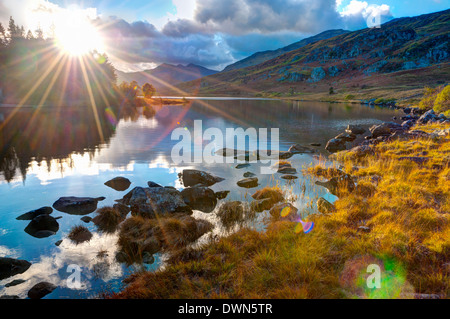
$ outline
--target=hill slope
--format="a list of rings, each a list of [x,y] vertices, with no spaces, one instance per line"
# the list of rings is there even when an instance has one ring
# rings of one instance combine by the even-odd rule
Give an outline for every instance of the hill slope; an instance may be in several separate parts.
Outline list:
[[[258,52],[246,58],[232,64],[226,67],[222,72],[225,72],[247,67],[254,66],[277,57],[281,55],[290,51],[298,49],[311,43],[330,38],[350,32],[350,31],[343,30],[339,29],[340,30],[330,30],[323,32],[319,34],[302,40],[282,48],[276,50],[272,50],[260,52]]]
[[[190,81],[203,77],[217,73],[217,71],[211,70],[198,65],[192,64],[186,66],[180,65],[162,64],[154,69],[141,72],[125,73],[126,72],[117,71],[118,78],[118,82],[126,81],[127,82],[135,81],[142,85],[148,82],[152,84],[158,90],[178,84],[183,82]]]
[[[327,95],[330,87],[339,92],[360,92],[368,88],[379,87],[417,88],[426,85],[448,83],[449,77],[450,47],[449,43],[450,31],[450,9],[440,12],[409,18],[403,18],[392,20],[384,24],[380,28],[364,29],[344,34],[333,38],[312,43],[255,66],[220,73],[177,86],[186,93],[195,92],[200,95],[243,95],[247,96],[276,95],[296,95],[321,92]]]

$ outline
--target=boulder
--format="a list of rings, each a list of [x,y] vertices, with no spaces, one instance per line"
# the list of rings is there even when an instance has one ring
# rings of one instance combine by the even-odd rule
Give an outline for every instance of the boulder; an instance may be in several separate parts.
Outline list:
[[[323,214],[330,214],[337,210],[336,209],[334,205],[322,197],[317,201],[317,203],[318,211]]]
[[[283,220],[291,221],[295,222],[298,221],[298,209],[290,203],[278,203],[273,206],[270,210],[270,214],[273,218]]]
[[[50,215],[53,211],[54,210],[50,207],[41,207],[43,208],[36,209],[21,215],[15,219],[20,220],[31,220],[40,215],[45,215],[43,214]]]
[[[435,113],[433,109],[430,110],[426,112],[418,119],[418,123],[421,124],[425,124],[431,121],[437,120],[438,118]]]
[[[193,210],[197,210],[201,211],[205,213],[211,213],[215,208],[217,204],[217,200],[216,195],[213,190],[207,187],[190,187],[181,191],[181,195],[185,203],[190,206]]]
[[[263,199],[251,201],[251,209],[256,212],[264,212],[262,211],[267,210],[271,209],[274,204],[272,200],[269,198],[265,198]]]
[[[124,191],[128,189],[130,187],[131,183],[129,179],[122,177],[116,177],[104,183],[107,186],[117,191]]]
[[[125,218],[128,214],[130,211],[130,207],[126,205],[119,203],[115,204],[114,203],[113,208],[116,209],[121,215],[121,216]]]
[[[346,174],[341,176],[335,177],[326,182],[324,182],[316,181],[315,185],[319,185],[324,187],[328,189],[330,193],[338,197],[340,197],[355,190],[355,185],[351,176]]]
[[[331,153],[335,153],[341,151],[346,150],[346,148],[345,141],[341,139],[332,139],[330,140],[329,140],[325,148],[325,149]]]
[[[31,263],[25,260],[22,260],[4,257],[0,257],[0,280],[2,280],[23,273],[29,269],[31,265]]]
[[[299,144],[295,144],[290,147],[288,151],[289,152],[293,154],[311,153],[312,153],[316,152],[312,149],[308,147],[303,146]]]
[[[372,155],[374,154],[374,150],[368,145],[361,145],[355,147],[350,150],[349,151],[353,157],[357,159],[361,159],[367,156]]]
[[[340,140],[342,140],[346,142],[352,142],[356,139],[356,135],[351,133],[344,132],[335,137],[335,139]]]
[[[220,192],[215,192],[215,195],[218,200],[222,200],[226,198],[230,192],[231,191],[218,191]]]
[[[92,218],[88,216],[85,216],[81,218],[81,222],[82,221],[86,223],[90,223],[92,220]]]
[[[31,299],[41,299],[52,292],[58,287],[48,282],[40,282],[31,288],[28,292],[28,297]]]
[[[59,211],[73,215],[85,215],[89,214],[93,212],[97,209],[98,202],[104,200],[104,197],[95,198],[85,197],[62,197],[53,204],[53,208]]]
[[[279,171],[276,172],[283,174],[296,174],[297,172],[295,168],[291,167],[283,167],[277,170]]]
[[[285,152],[286,151],[280,151],[279,154],[279,159],[288,159],[290,158],[295,154],[289,151]]]
[[[356,135],[360,135],[365,133],[367,131],[362,126],[358,125],[349,124],[345,131],[350,134]]]
[[[150,181],[146,184],[148,184],[148,187],[164,187],[162,186],[161,185],[151,181]]]
[[[7,284],[5,284],[5,287],[11,287],[19,285],[26,282],[26,280],[20,279],[16,279],[18,280],[13,280],[13,281]]]
[[[162,216],[177,213],[181,213],[192,214],[192,209],[184,202],[183,197],[179,191],[173,188],[166,187],[160,188],[161,187],[147,188],[137,187],[123,197],[123,203],[131,207],[132,216],[141,216],[149,218],[154,218],[158,216]]]
[[[248,188],[253,188],[258,186],[258,178],[254,177],[250,178],[246,178],[241,180],[237,182],[237,184],[239,187]]]
[[[59,225],[56,219],[48,215],[44,214],[45,215],[40,215],[34,218],[25,229],[25,232],[34,237],[39,238],[44,238],[49,237],[56,234],[59,229]]]
[[[381,136],[387,136],[395,132],[396,131],[403,131],[404,129],[401,125],[393,122],[385,122],[381,124],[372,126],[369,130],[372,134],[372,138],[377,138]]]
[[[187,187],[194,186],[198,184],[202,184],[206,186],[211,186],[215,184],[224,180],[224,178],[218,177],[202,171],[191,169],[185,169],[182,173],[182,178],[184,186]]]

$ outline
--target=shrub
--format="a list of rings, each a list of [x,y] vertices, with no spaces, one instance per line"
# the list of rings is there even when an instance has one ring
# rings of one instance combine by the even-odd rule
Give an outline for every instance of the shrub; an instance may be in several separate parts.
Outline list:
[[[436,113],[442,113],[450,110],[450,85],[448,85],[439,93],[438,93],[434,103],[434,108],[433,108]]]
[[[355,98],[355,96],[351,94],[349,94],[345,96],[345,100],[351,100]]]
[[[72,228],[68,236],[69,239],[77,245],[87,241],[90,241],[92,237],[92,233],[85,227],[80,225]]]
[[[114,232],[117,228],[120,222],[122,222],[124,218],[122,216],[119,211],[118,211],[112,207],[104,207],[97,210],[97,216],[91,221],[97,226],[99,230],[106,233],[110,233]]]
[[[433,109],[435,100],[437,95],[440,90],[440,88],[434,88],[426,87],[424,92],[424,96],[420,102],[419,104],[419,108],[423,110],[428,110]]]

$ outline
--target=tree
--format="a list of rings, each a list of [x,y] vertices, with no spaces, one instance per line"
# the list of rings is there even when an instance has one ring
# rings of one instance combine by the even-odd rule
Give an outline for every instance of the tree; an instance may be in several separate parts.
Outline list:
[[[43,30],[42,31],[40,24],[37,29],[35,31],[35,35],[36,39],[42,40],[44,39],[44,35]]]
[[[17,28],[14,20],[11,15],[8,26],[8,31],[10,40],[12,40],[16,38],[17,36]]]
[[[6,32],[6,31],[3,25],[0,22],[0,46],[5,46],[7,41]]]
[[[151,84],[147,83],[142,87],[142,91],[144,95],[144,97],[150,99],[154,95],[156,91],[154,87]]]
[[[26,37],[27,40],[31,40],[35,38],[34,37],[31,31],[29,29]]]

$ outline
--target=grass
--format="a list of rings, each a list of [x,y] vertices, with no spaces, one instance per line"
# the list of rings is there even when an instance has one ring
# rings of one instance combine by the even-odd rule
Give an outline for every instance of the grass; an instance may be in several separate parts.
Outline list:
[[[245,203],[238,201],[232,201],[228,202],[225,202],[218,208],[217,215],[222,225],[226,231],[230,231],[234,227],[239,224],[243,224],[244,222],[252,220],[256,217],[256,213]]]
[[[120,212],[112,207],[103,207],[97,210],[97,216],[93,218],[93,222],[97,227],[101,231],[107,233],[112,233],[116,231],[118,226],[124,219]]]
[[[169,259],[165,269],[154,272],[139,272],[126,279],[126,287],[122,292],[110,294],[110,298],[348,298],[414,298],[414,294],[435,294],[448,298],[450,293],[449,274],[450,246],[450,140],[448,136],[440,139],[421,138],[414,140],[385,142],[374,146],[375,153],[356,160],[346,152],[337,153],[335,165],[343,165],[342,171],[350,173],[355,177],[360,188],[339,198],[335,203],[336,211],[330,215],[313,214],[307,218],[315,223],[312,233],[304,234],[295,222],[270,220],[264,233],[245,227],[227,237],[212,240],[201,248],[180,250]],[[366,281],[374,264],[379,266],[382,273],[381,289],[368,288]],[[398,159],[405,156],[423,156],[426,151],[431,161],[421,164]],[[310,170],[311,176],[331,177],[335,171],[315,168]],[[435,124],[416,128],[429,132],[446,127]]]
[[[68,235],[68,238],[77,245],[91,240],[92,238],[92,234],[89,230],[89,229],[84,226],[79,225],[72,228]]]

